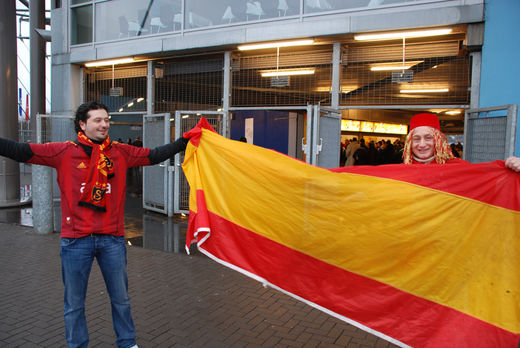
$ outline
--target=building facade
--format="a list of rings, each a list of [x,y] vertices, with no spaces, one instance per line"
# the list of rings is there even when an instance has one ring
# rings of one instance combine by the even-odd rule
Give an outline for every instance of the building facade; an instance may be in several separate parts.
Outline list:
[[[128,0],[61,0],[52,3],[52,113],[69,115],[81,102],[94,99],[104,101],[112,110],[113,138],[142,136],[143,115],[169,113],[173,122],[176,112],[192,111],[196,115],[208,111],[220,113],[223,134],[234,139],[244,136],[255,144],[272,148],[315,164],[333,167],[339,164],[339,142],[354,135],[372,139],[402,139],[411,115],[427,109],[439,115],[443,132],[460,138],[464,135],[464,110],[507,104],[518,104],[520,97],[513,87],[513,77],[503,73],[511,68],[499,62],[505,59],[510,63],[515,54],[504,50],[503,40],[515,42],[514,30],[504,30],[504,26],[513,25],[519,6],[502,0],[386,0],[206,0],[160,0],[150,1]],[[497,76],[508,91],[502,94],[495,86]],[[334,116],[332,122],[322,122],[322,116]],[[321,154],[312,148],[322,144]]]

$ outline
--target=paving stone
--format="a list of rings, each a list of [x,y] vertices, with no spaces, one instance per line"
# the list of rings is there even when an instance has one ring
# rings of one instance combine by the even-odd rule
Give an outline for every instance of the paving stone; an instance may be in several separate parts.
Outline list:
[[[143,348],[198,347],[360,347],[390,348],[395,346],[279,292],[213,261],[196,251],[190,256],[130,246],[128,250],[128,272],[132,312],[137,332],[137,342]],[[65,347],[63,315],[63,289],[59,251],[59,238],[57,234],[39,235],[29,227],[0,223],[0,306],[2,313],[0,320],[0,348]],[[103,348],[115,348],[115,335],[113,331],[109,301],[99,267],[93,266],[87,293],[86,312],[90,338],[90,347]]]

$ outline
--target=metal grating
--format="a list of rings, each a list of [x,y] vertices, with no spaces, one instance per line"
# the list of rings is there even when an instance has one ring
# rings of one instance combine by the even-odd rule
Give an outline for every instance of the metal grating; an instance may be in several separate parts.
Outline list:
[[[193,57],[169,60],[155,65],[154,69],[155,81],[155,112],[166,112],[173,113],[177,110],[216,110],[222,107],[223,87],[223,56],[217,57]]]
[[[223,122],[222,115],[218,114],[203,114],[186,114],[181,120],[181,126],[180,124],[181,134],[182,134],[196,126],[196,125],[202,117],[205,117],[211,126],[221,135],[223,131]],[[187,212],[189,208],[189,185],[183,171],[179,169],[179,209]],[[179,153],[180,159],[180,163],[184,163],[184,158],[185,152]]]
[[[468,121],[467,129],[468,133],[466,135],[468,142],[465,146],[466,154],[466,158],[475,163],[489,162],[498,159],[504,159],[504,155],[506,152],[506,137],[507,117],[490,117],[488,118],[483,118],[469,119]]]
[[[55,142],[76,141],[77,137],[74,127],[74,118],[71,116],[47,115],[41,115],[41,143]]]
[[[403,44],[376,46],[350,47],[343,52],[341,72],[341,90],[340,105],[416,105],[420,104],[433,105],[442,105],[469,104],[470,98],[470,72],[471,64],[469,56],[460,53],[458,40],[450,42],[406,45],[405,56],[406,64],[411,67],[403,72],[409,75],[401,79],[392,76],[393,71],[373,71],[372,68],[387,65],[402,66],[403,54]],[[445,89],[445,92],[401,92],[418,89],[424,90],[439,89]],[[403,69],[393,72],[402,73]]]
[[[142,64],[122,67],[116,67],[112,72],[112,67],[108,68],[100,68],[88,70],[85,77],[85,101],[95,100],[104,103],[109,108],[110,112],[122,112],[145,111],[146,107],[147,90],[146,86],[147,80],[147,66]],[[122,87],[122,96],[111,96],[111,87]]]
[[[145,167],[143,182],[143,194],[145,205],[153,207],[162,210],[166,210],[165,201],[165,196],[166,184],[164,179],[165,173],[164,167],[157,165]],[[143,137],[144,141],[144,146],[150,148],[154,148],[165,144],[165,130],[166,124],[165,117],[152,115],[144,118],[144,133]]]
[[[237,56],[232,59],[232,91],[231,106],[236,107],[275,106],[303,106],[309,103],[315,104],[330,105],[331,101],[331,96],[330,92],[332,76],[332,47],[328,50],[315,52],[281,53],[277,58],[277,54],[257,56]],[[286,69],[314,69],[314,74],[310,75],[267,77],[262,77],[261,73],[266,70],[274,71]]]

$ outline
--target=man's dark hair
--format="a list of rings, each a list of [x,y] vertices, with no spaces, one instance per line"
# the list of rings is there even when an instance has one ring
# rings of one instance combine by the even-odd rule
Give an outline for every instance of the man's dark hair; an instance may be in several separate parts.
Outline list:
[[[78,132],[82,131],[81,126],[80,128],[79,122],[81,121],[85,123],[89,117],[88,112],[92,110],[104,109],[109,114],[109,110],[107,106],[100,102],[92,101],[80,105],[77,110],[75,116],[74,124],[75,126],[75,131]]]

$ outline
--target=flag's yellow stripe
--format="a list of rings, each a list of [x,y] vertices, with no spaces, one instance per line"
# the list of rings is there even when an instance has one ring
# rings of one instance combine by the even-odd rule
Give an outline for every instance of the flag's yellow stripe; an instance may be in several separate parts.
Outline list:
[[[279,243],[344,269],[372,278],[413,294],[453,308],[515,333],[520,332],[520,274],[518,267],[520,248],[519,213],[458,196],[398,181],[367,176],[332,172],[304,164],[274,152],[239,142],[230,141],[205,130],[197,154],[198,186],[204,189],[208,209],[220,216]]]

